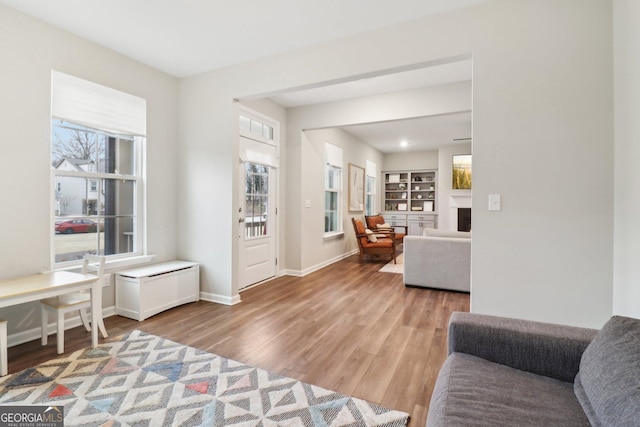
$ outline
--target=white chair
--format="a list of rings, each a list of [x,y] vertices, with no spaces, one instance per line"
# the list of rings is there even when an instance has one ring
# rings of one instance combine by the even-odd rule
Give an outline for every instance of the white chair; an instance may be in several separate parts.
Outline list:
[[[7,332],[7,321],[0,318],[0,373],[3,377],[8,374],[8,366],[7,349],[8,345]]]
[[[91,331],[91,327],[87,313],[87,309],[91,307],[91,302],[90,293],[86,292],[75,292],[41,300],[42,336],[41,342],[43,346],[48,344],[48,311],[52,312],[56,314],[57,330],[57,353],[60,354],[64,352],[64,328],[65,314],[69,312],[79,311],[81,319],[87,331]],[[88,274],[94,274],[101,280],[104,272],[105,260],[105,256],[89,255],[85,255],[81,273]],[[98,326],[103,337],[108,337],[103,321],[100,321]]]

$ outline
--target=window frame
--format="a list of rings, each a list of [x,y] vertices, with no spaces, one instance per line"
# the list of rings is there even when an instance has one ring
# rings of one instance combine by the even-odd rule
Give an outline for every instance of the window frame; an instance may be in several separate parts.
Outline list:
[[[325,219],[328,212],[334,212],[334,211],[327,206],[327,194],[335,194],[336,205],[337,205],[335,210],[336,214],[337,228],[336,230],[326,230],[326,223],[325,226],[324,236],[327,237],[343,233],[342,226],[341,199],[342,175],[342,168],[328,164],[325,164],[325,187],[324,191],[325,199],[324,205]],[[332,172],[334,176],[334,184],[337,180],[337,186],[331,187],[327,186],[327,173]]]
[[[325,144],[324,189],[324,215],[325,223],[323,229],[325,238],[340,236],[344,234],[343,219],[343,196],[344,174],[343,153],[342,148],[327,142]],[[336,230],[327,230],[327,213],[335,211],[327,205],[328,199],[327,194],[335,194],[336,205]],[[333,188],[329,186],[329,172],[333,172],[334,176]]]
[[[100,172],[93,168],[94,172],[86,171],[80,171],[58,170],[51,166],[50,190],[51,194],[50,223],[50,234],[51,238],[50,251],[51,258],[50,263],[53,269],[61,269],[82,265],[83,259],[56,262],[55,221],[61,217],[56,215],[56,194],[60,181],[56,181],[58,177],[87,179],[87,188],[90,189],[92,179],[96,180],[98,192],[104,191],[104,180],[120,180],[133,181],[133,235],[131,252],[106,255],[108,262],[142,257],[147,255],[146,234],[146,187],[145,182],[146,140],[144,136],[121,133],[117,134],[100,129],[52,117],[50,123],[51,128],[50,143],[50,165],[54,162],[53,153],[54,122],[59,121],[83,127],[104,135],[109,138],[131,139],[133,144],[134,168],[134,174],[126,174],[111,172]],[[92,215],[71,215],[65,218],[73,220],[78,219],[82,220],[92,217]],[[99,213],[97,223],[108,216]]]
[[[373,216],[377,214],[375,207],[376,191],[376,176],[367,174],[365,176],[365,214],[369,216]]]

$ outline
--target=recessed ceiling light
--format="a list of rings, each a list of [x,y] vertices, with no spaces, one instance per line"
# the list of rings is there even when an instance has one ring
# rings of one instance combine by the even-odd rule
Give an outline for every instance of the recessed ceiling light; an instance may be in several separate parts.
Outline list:
[[[400,146],[403,148],[409,147],[407,146],[409,145],[408,142],[406,140],[404,140],[400,142]]]

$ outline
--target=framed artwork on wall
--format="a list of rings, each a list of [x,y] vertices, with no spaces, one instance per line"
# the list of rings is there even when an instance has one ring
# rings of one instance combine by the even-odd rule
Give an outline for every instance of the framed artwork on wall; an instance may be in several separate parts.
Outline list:
[[[365,169],[356,165],[349,163],[348,199],[349,203],[348,210],[351,212],[362,212],[364,209],[364,185]]]
[[[453,155],[452,174],[452,189],[472,189],[472,155]]]

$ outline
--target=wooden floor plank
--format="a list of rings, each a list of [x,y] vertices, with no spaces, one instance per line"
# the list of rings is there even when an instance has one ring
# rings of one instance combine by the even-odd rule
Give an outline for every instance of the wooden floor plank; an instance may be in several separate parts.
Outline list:
[[[360,264],[356,255],[303,277],[281,277],[241,293],[242,303],[231,307],[202,301],[175,308],[140,322],[115,315],[104,320],[111,338],[137,329],[294,378],[410,413],[410,426],[424,426],[434,382],[446,355],[447,324],[451,311],[469,311],[469,294],[404,287],[401,274],[378,273],[386,261],[371,261]],[[46,347],[41,347],[39,340],[9,348],[9,372],[16,372],[57,357],[54,334]],[[65,351],[70,352],[92,345],[90,335],[81,326],[65,332]]]

